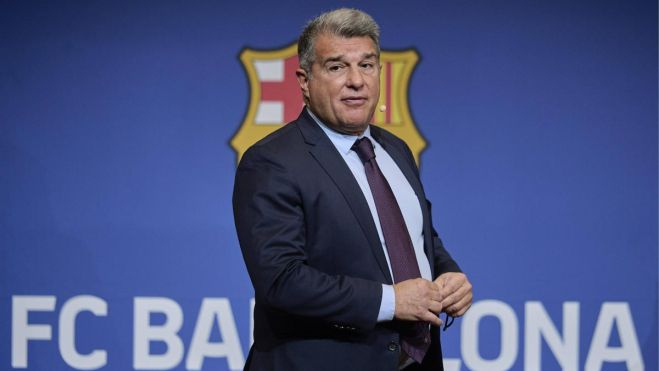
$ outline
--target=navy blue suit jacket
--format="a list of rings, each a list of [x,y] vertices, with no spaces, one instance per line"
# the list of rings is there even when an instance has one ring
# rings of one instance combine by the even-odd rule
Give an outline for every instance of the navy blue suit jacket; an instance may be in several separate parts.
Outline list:
[[[396,371],[398,367],[400,353],[399,334],[403,324],[398,321],[377,323],[383,283],[392,284],[392,279],[371,213],[363,194],[347,165],[330,140],[304,109],[299,118],[266,137],[247,150],[241,160],[236,173],[233,200],[235,222],[244,259],[255,290],[254,329],[254,343],[247,360],[245,370],[281,370],[286,371],[353,370]],[[460,271],[458,266],[444,248],[432,226],[430,206],[426,199],[412,154],[404,142],[381,128],[372,125],[371,134],[392,157],[404,174],[419,198],[423,215],[424,248],[431,265],[433,277],[448,271]],[[442,370],[438,330],[433,327],[433,344],[423,363],[415,368],[426,370]]]

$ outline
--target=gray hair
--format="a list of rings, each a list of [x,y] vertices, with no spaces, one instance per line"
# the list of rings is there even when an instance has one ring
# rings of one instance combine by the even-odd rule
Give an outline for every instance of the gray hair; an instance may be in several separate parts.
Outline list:
[[[321,34],[326,34],[348,38],[355,37],[369,37],[373,41],[378,57],[380,54],[380,45],[379,41],[380,31],[378,25],[371,16],[364,12],[356,9],[342,8],[326,12],[308,22],[298,40],[298,52],[300,67],[308,73],[311,73],[311,66],[314,62],[315,56],[315,40]]]

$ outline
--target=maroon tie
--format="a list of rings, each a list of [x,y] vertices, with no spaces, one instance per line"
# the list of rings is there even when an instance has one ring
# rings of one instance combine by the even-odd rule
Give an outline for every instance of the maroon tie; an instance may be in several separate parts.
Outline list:
[[[413,246],[401,211],[389,184],[380,169],[375,159],[373,145],[367,136],[357,140],[351,149],[356,152],[364,165],[365,173],[374,199],[392,270],[394,283],[421,277]],[[421,363],[430,345],[429,323],[424,322],[415,322],[401,334],[401,347],[414,360]]]

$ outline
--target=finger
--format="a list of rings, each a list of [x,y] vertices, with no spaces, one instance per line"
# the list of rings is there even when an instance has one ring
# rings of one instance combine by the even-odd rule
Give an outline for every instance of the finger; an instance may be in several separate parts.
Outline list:
[[[431,301],[428,310],[433,313],[438,314],[441,312],[443,307],[441,302],[437,301]]]
[[[456,317],[461,316],[468,310],[471,305],[472,299],[472,295],[469,291],[469,293],[459,300],[459,301],[452,305],[445,307],[445,311],[451,315]]]
[[[458,290],[462,287],[465,286],[466,281],[466,277],[463,275],[454,274],[456,275],[451,275],[446,281],[443,288],[447,293],[446,292],[447,295],[452,293]]]
[[[451,309],[450,315],[454,317],[460,317],[464,315],[470,307],[471,305],[470,301],[463,304],[465,305],[458,306],[454,306],[455,309]]]
[[[451,294],[442,301],[443,306],[446,310],[447,309],[453,306],[457,303],[461,301],[462,299],[468,295],[471,295],[471,291],[470,291],[469,287],[465,286],[460,287],[458,290]]]
[[[451,295],[456,291],[457,291],[459,287],[455,287],[452,282],[448,282],[441,288],[441,292],[444,297],[447,297]]]
[[[442,322],[438,315],[434,313],[429,312],[425,312],[421,317],[420,319],[425,322],[430,322],[432,325],[437,326],[441,326]]]
[[[452,316],[457,317],[458,317],[464,314],[468,308],[470,304],[470,301],[466,298],[448,307],[444,308],[445,312]]]
[[[450,290],[450,292],[446,295],[448,296],[454,294],[464,295],[466,292],[471,291],[472,287],[472,285],[466,280],[464,280],[458,285],[451,284],[445,287],[445,290]]]
[[[471,302],[469,302],[469,303],[460,309],[455,315],[455,317],[459,317],[463,316],[470,307],[471,306]]]
[[[429,299],[433,301],[442,302],[444,299],[445,298],[441,291],[437,290],[437,291],[430,292],[428,298]]]
[[[446,282],[446,280],[444,276],[439,276],[434,282],[437,287],[441,289],[445,286]]]
[[[451,294],[444,298],[443,297],[442,304],[445,309],[446,309],[452,306],[456,303],[461,299],[461,297],[459,293],[456,292]]]

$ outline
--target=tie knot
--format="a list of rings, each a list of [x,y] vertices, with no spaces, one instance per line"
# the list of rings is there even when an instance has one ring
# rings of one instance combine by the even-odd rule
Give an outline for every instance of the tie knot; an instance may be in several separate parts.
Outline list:
[[[369,138],[363,137],[364,138],[357,139],[351,148],[351,149],[357,153],[362,163],[365,163],[376,157],[375,156],[373,145]]]

